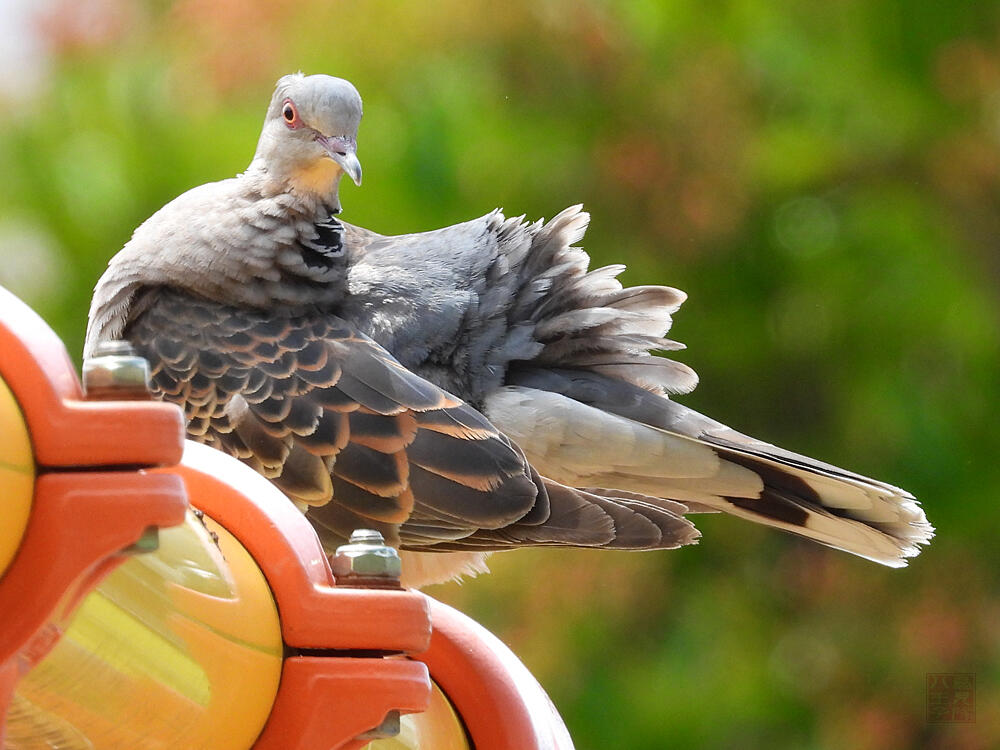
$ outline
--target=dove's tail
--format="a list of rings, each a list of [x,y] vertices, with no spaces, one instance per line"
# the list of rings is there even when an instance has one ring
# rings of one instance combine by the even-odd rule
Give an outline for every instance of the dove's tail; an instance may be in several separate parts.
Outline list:
[[[691,391],[698,379],[689,367],[649,352],[683,348],[665,337],[673,314],[685,298],[682,292],[662,286],[623,288],[616,277],[624,268],[617,266],[588,270],[589,257],[573,244],[582,238],[589,216],[574,206],[543,225],[505,221],[499,235],[531,234],[530,248],[513,242],[510,261],[520,278],[520,290],[510,307],[510,324],[531,328],[536,347],[531,357],[509,362],[505,387],[486,399],[487,416],[524,450],[529,460],[543,474],[575,487],[605,487],[683,502],[693,510],[721,511],[795,533],[889,566],[900,566],[933,536],[933,530],[913,497],[902,489],[754,440],[670,400],[667,395]]]
[[[904,490],[747,437],[644,388],[584,370],[524,368],[510,374],[511,384],[487,399],[487,413],[491,420],[521,446],[532,465],[545,475],[572,486],[612,488],[601,492],[630,492],[653,498],[668,498],[685,504],[692,513],[721,511],[799,535],[889,566],[900,567],[933,537],[933,530],[914,498]]]
[[[905,567],[907,558],[919,555],[920,546],[929,543],[934,531],[913,496],[901,488],[847,471],[746,437],[720,425],[725,436],[703,432],[699,438],[714,448],[723,460],[755,472],[761,479],[763,487],[758,497],[723,497],[708,506],[714,509],[788,531],[891,567]]]

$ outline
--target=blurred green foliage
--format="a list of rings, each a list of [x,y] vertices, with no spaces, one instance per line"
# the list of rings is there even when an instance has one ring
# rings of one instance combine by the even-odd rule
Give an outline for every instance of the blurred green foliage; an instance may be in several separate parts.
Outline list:
[[[298,69],[349,77],[366,98],[360,145],[366,184],[342,189],[346,220],[387,233],[424,230],[480,215],[498,205],[536,219],[583,201],[594,216],[585,244],[596,263],[625,262],[627,283],[671,283],[692,294],[674,328],[703,384],[684,402],[749,433],[905,486],[922,500],[939,537],[907,570],[890,570],[726,518],[698,517],[705,536],[698,547],[667,554],[524,552],[494,557],[492,577],[431,592],[471,613],[511,644],[552,694],[580,748],[1000,748],[1000,569],[1000,434],[993,421],[1000,405],[1000,9],[995,2],[959,4],[896,0],[682,2],[678,0],[369,1],[348,4],[314,0],[83,0],[56,4],[43,25],[53,68],[42,86],[5,101],[0,121],[0,281],[35,305],[78,355],[91,287],[108,259],[147,215],[190,186],[232,175],[249,162],[271,86],[279,75]],[[975,672],[978,686],[976,724],[929,724],[925,717],[925,672]],[[98,34],[71,9],[80,4],[108,16]]]

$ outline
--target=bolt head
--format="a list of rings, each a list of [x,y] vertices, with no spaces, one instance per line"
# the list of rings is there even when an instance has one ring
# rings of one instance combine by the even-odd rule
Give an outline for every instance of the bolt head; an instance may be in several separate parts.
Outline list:
[[[354,738],[363,741],[369,741],[383,739],[389,739],[399,735],[401,728],[400,713],[397,709],[388,712],[382,722],[376,727]]]
[[[365,544],[381,546],[385,546],[385,541],[383,536],[379,531],[372,529],[356,529],[351,534],[349,538],[349,544]]]
[[[384,539],[377,530],[361,529],[352,533],[349,543],[338,548],[331,561],[333,573],[340,585],[363,585],[367,582],[383,581],[391,585],[398,583],[401,572],[401,563],[397,550],[385,544]]]

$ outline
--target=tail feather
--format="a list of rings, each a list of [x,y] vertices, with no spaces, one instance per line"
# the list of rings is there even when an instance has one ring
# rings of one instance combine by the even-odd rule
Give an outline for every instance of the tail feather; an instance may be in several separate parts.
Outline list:
[[[682,516],[688,509],[680,503],[614,490],[573,488],[544,479],[550,513],[543,519],[535,519],[531,522],[518,522],[500,529],[482,529],[460,539],[438,542],[433,546],[436,551],[480,550],[485,551],[505,549],[514,546],[561,546],[627,550],[672,549],[696,542],[700,535],[692,523]]]
[[[779,491],[767,490],[759,499],[723,498],[729,505],[721,509],[726,513],[775,528],[781,529],[814,541],[890,567],[906,567],[907,559],[920,553],[916,541],[905,541],[894,534],[886,532],[872,525],[836,516],[827,508],[806,503],[799,498],[784,496]],[[929,535],[918,543],[929,541]]]
[[[809,460],[792,454],[797,460],[788,460],[786,450],[768,457],[760,447],[751,455],[731,447],[722,450],[725,459],[756,472],[764,480],[765,488],[760,498],[722,498],[729,506],[720,508],[732,514],[784,529],[891,567],[905,567],[905,559],[919,554],[920,546],[928,543],[935,531],[910,493],[893,486],[853,474],[837,477],[827,470],[808,466]]]
[[[683,504],[668,500],[647,497],[621,491],[599,488],[590,488],[576,491],[588,493],[591,501],[598,505],[613,519],[615,530],[614,538],[601,546],[606,549],[672,549],[697,542],[700,534],[691,522],[682,516],[689,510]]]

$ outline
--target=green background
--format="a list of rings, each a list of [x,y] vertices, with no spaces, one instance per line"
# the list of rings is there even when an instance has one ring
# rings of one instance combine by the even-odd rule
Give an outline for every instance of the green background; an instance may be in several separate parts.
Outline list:
[[[491,576],[430,591],[473,615],[509,643],[550,692],[580,748],[1000,748],[1000,574],[996,553],[1000,518],[1000,365],[1000,10],[996,4],[873,0],[704,2],[513,0],[504,3],[380,1],[93,0],[52,4],[40,27],[51,65],[36,83],[2,101],[0,116],[0,281],[40,310],[78,358],[92,283],[138,223],[185,188],[238,173],[250,159],[274,79],[297,69],[352,79],[366,100],[359,147],[366,183],[342,188],[346,220],[386,233],[431,229],[504,207],[509,215],[550,216],[579,201],[593,214],[585,245],[596,263],[625,262],[627,284],[668,283],[690,293],[671,334],[690,347],[678,357],[700,372],[701,386],[683,402],[751,434],[904,486],[920,498],[939,536],[907,570],[891,570],[725,517],[695,517],[705,536],[696,548],[653,554],[529,551],[494,556]],[[975,724],[927,723],[925,675],[974,672],[977,686]]]

